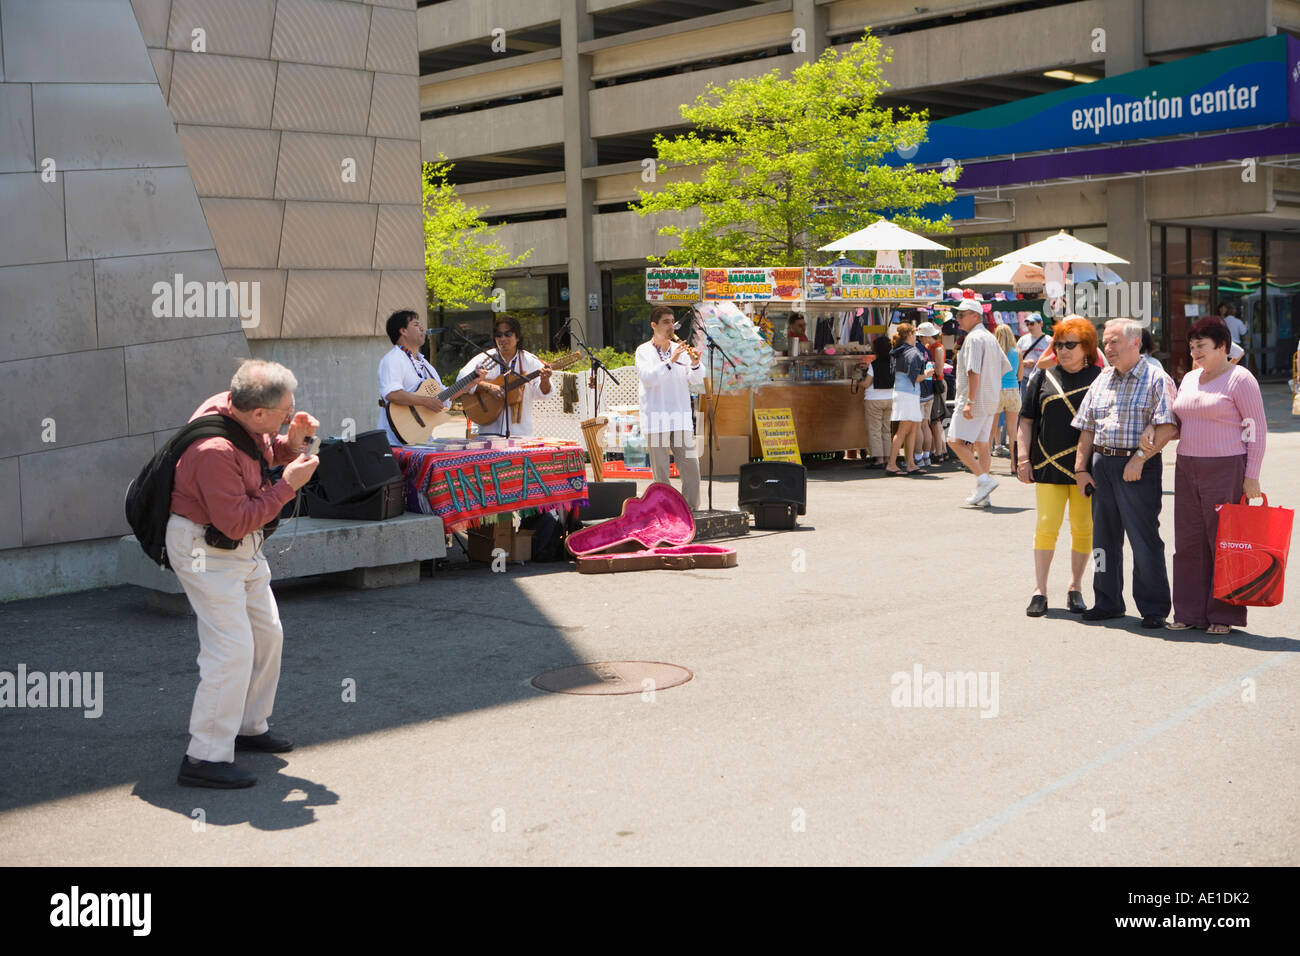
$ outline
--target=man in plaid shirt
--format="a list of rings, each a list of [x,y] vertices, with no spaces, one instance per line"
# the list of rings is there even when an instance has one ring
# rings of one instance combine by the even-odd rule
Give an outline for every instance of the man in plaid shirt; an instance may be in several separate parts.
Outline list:
[[[1092,496],[1095,605],[1081,615],[1086,621],[1123,617],[1123,537],[1127,534],[1134,558],[1132,593],[1146,628],[1163,627],[1172,603],[1159,522],[1162,499],[1162,461],[1159,453],[1149,456],[1139,448],[1142,432],[1150,425],[1155,427],[1157,449],[1176,434],[1178,424],[1172,410],[1176,391],[1171,377],[1141,358],[1141,324],[1128,318],[1107,321],[1103,335],[1103,350],[1109,364],[1090,387],[1072,424],[1081,433],[1074,466],[1077,485],[1082,493]]]

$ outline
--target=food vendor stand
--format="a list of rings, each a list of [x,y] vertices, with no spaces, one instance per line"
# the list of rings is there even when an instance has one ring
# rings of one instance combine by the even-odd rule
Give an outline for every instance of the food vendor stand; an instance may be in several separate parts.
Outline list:
[[[898,308],[922,308],[938,303],[944,291],[941,270],[880,267],[824,266],[819,267],[655,268],[646,269],[646,299],[656,304],[685,305],[724,301],[750,306],[769,316],[795,312],[806,315],[810,332],[821,316],[865,309],[863,327],[867,343],[833,344],[819,350],[777,356],[766,384],[716,396],[715,436],[743,436],[749,439],[751,457],[762,453],[753,425],[754,409],[790,408],[799,446],[802,453],[836,452],[864,447],[866,440],[865,410],[858,368],[871,357],[870,339],[888,329],[888,313]],[[712,394],[701,396],[700,405],[707,423]],[[878,324],[868,324],[873,310],[880,309]]]

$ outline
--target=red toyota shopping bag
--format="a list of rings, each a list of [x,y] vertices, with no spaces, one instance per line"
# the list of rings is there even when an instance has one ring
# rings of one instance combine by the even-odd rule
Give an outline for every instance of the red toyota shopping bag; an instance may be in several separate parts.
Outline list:
[[[1263,507],[1251,507],[1243,495],[1240,504],[1225,504],[1218,506],[1218,528],[1215,552],[1214,581],[1214,597],[1226,603],[1245,606],[1275,606],[1282,602],[1285,571],[1290,544],[1294,514],[1292,509],[1269,507],[1267,497],[1263,496]]]

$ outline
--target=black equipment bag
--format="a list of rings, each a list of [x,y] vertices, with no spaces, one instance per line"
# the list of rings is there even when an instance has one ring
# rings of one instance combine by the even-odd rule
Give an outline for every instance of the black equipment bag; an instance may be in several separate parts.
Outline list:
[[[344,502],[336,502],[323,497],[323,488],[317,483],[309,484],[303,491],[303,505],[305,514],[313,518],[332,518],[354,520],[382,520],[400,515],[405,512],[405,499],[406,483],[404,478],[399,477],[363,496]]]
[[[402,477],[385,432],[381,430],[372,430],[356,435],[352,441],[334,438],[322,442],[319,452],[320,463],[315,475],[320,497],[337,505],[371,495],[377,490]]]
[[[270,469],[252,437],[239,423],[224,415],[212,414],[193,420],[177,431],[143,468],[127,489],[125,500],[125,517],[145,553],[158,565],[170,569],[165,547],[166,528],[170,514],[170,506],[176,463],[193,442],[215,437],[226,438],[238,449],[256,460],[259,464],[264,483],[270,479]],[[278,517],[262,528],[265,535],[270,535],[278,523]]]

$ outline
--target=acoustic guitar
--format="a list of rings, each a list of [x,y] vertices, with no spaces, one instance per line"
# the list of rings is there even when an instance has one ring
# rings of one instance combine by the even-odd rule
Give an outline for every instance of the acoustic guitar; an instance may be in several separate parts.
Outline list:
[[[447,409],[435,413],[427,408],[381,401],[379,403],[385,407],[390,427],[404,445],[421,444],[428,441],[436,427],[454,418]],[[450,401],[480,379],[475,370],[440,391],[434,378],[425,379],[413,393],[421,396],[436,398],[446,406],[450,406]]]
[[[486,426],[496,421],[508,403],[511,409],[512,422],[520,422],[524,394],[516,390],[541,375],[543,369],[524,375],[509,371],[485,382],[502,387],[503,395],[488,394],[482,387],[473,393],[463,397],[461,401],[466,417],[480,426]],[[562,370],[581,360],[582,354],[578,352],[570,352],[549,364],[552,371]]]

